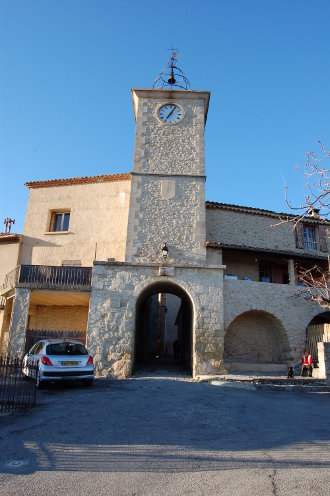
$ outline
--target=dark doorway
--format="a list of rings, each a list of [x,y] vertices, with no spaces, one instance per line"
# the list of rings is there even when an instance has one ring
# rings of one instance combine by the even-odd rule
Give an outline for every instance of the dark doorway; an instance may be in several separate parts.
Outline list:
[[[138,299],[136,307],[135,361],[135,369],[144,368],[147,364],[152,364],[153,369],[171,366],[184,366],[191,374],[192,370],[192,303],[188,296],[182,289],[175,285],[167,283],[157,283],[146,289]]]

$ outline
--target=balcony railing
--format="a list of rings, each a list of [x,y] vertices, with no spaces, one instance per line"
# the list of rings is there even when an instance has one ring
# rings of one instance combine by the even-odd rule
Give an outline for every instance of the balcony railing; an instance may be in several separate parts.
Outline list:
[[[316,241],[308,240],[305,239],[304,242],[304,248],[308,250],[317,250],[317,245]]]
[[[92,267],[55,266],[36,265],[21,265],[6,275],[3,291],[7,291],[15,286],[20,287],[24,287],[52,289],[56,288],[63,289],[90,289],[91,285]]]

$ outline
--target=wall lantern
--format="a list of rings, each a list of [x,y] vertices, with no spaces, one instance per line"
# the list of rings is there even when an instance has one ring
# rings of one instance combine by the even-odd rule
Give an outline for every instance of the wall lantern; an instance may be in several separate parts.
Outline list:
[[[167,258],[168,254],[168,250],[169,251],[166,245],[166,243],[164,243],[164,246],[162,248],[162,254],[164,258]]]

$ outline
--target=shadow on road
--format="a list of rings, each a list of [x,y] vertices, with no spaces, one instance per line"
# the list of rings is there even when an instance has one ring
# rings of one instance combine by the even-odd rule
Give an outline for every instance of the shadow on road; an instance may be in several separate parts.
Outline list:
[[[301,467],[330,468],[329,440],[330,436],[329,417],[330,395],[234,389],[195,383],[183,376],[179,381],[174,377],[147,378],[140,375],[129,381],[96,380],[93,388],[87,389],[75,384],[49,386],[38,394],[38,407],[26,415],[18,414],[1,418],[0,430],[1,442],[0,472],[22,474],[37,471],[144,472],[170,472],[236,469],[240,467],[266,467],[270,464],[290,468]],[[23,463],[14,465],[15,460]]]

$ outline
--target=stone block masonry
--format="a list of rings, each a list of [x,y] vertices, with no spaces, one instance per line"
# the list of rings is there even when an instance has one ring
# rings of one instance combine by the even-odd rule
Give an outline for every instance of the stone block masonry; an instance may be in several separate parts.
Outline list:
[[[246,312],[257,311],[265,312],[276,319],[284,330],[289,346],[286,355],[286,359],[291,358],[295,364],[299,361],[306,343],[306,330],[313,317],[323,312],[322,309],[314,302],[308,302],[304,299],[298,296],[299,289],[288,285],[254,282],[255,281],[224,280],[224,289],[225,327],[226,331],[235,319]]]
[[[224,373],[223,354],[224,333],[223,320],[223,306],[222,267],[212,267],[174,266],[174,276],[159,276],[159,266],[155,264],[143,265],[123,263],[114,263],[96,262],[93,274],[88,326],[88,346],[94,357],[97,375],[112,376],[119,378],[125,378],[130,376],[134,365],[136,313],[137,304],[146,290],[150,291],[155,285],[155,293],[160,292],[162,283],[167,289],[171,286],[185,293],[191,302],[192,312],[192,327],[191,331],[192,345],[192,366],[193,376]]]
[[[31,290],[23,288],[16,288],[15,292],[15,296],[12,313],[10,342],[9,354],[14,355],[23,355],[25,348],[26,331],[27,327],[29,311]]]
[[[318,342],[318,360],[319,360],[318,364],[319,368],[318,369],[314,369],[313,376],[320,378],[325,378],[330,386],[330,342]]]
[[[208,92],[197,92],[146,90],[132,90],[136,121],[136,136],[128,224],[128,231],[125,261],[139,263],[161,262],[162,254],[160,250],[166,241],[169,251],[169,259],[172,264],[202,264],[206,261],[205,208],[205,181],[204,128],[209,96]],[[170,102],[181,108],[184,118],[176,124],[171,125],[160,121],[157,114],[160,107]]]
[[[204,138],[204,100],[198,96],[198,92],[188,100],[179,98],[175,99],[175,103],[181,106],[184,110],[185,115],[183,121],[177,125],[169,126],[161,124],[156,116],[157,108],[168,101],[163,95],[159,95],[155,92],[156,97],[148,99],[142,97],[139,101],[137,120],[134,160],[134,171],[146,174],[156,173],[166,175],[176,174],[187,175],[191,174],[200,175],[205,175]]]
[[[205,216],[204,193],[205,183],[204,178],[196,177],[172,176],[172,181],[174,185],[174,197],[167,199],[162,197],[161,192],[163,176],[151,175],[143,176],[132,174],[132,196],[131,200],[126,253],[126,261],[153,262],[160,262],[162,258],[162,246],[166,241],[169,251],[169,259],[176,263],[198,263],[206,259],[205,240]]]

